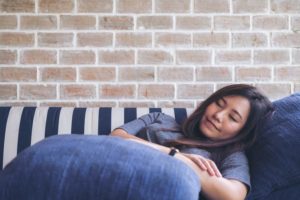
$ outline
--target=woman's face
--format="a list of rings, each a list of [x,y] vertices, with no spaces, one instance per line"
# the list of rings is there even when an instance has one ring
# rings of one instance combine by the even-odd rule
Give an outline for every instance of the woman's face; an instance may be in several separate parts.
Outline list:
[[[219,140],[228,139],[233,137],[239,133],[239,132],[245,124],[247,120],[250,110],[250,103],[247,98],[240,96],[226,96],[212,103],[207,107],[203,117],[200,122],[199,127],[202,133],[208,138],[212,140]]]

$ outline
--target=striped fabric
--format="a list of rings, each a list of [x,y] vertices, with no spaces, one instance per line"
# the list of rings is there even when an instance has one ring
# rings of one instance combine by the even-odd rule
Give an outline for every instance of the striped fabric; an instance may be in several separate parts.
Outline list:
[[[2,169],[19,153],[26,148],[47,137],[60,134],[74,134],[97,135],[107,135],[115,128],[127,122],[129,122],[145,114],[152,112],[162,112],[175,118],[178,123],[181,123],[192,111],[191,109],[181,108],[110,108],[106,107],[100,108],[83,108],[61,107],[0,107],[0,165]]]

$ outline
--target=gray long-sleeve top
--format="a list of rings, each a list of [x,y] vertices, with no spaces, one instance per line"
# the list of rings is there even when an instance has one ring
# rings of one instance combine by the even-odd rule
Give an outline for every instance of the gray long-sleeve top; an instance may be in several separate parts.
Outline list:
[[[128,133],[139,137],[151,142],[162,145],[167,141],[182,138],[184,137],[183,133],[179,132],[171,131],[177,129],[179,125],[176,122],[174,118],[163,113],[155,112],[148,114],[144,115],[137,119],[121,126],[119,128],[124,130]],[[209,151],[203,149],[192,147],[188,147],[184,146],[186,147],[180,148],[180,152],[186,153],[197,154],[203,156],[212,160],[216,162],[217,166],[221,173],[224,178],[237,180],[247,185],[250,190],[250,178],[248,161],[246,156],[244,152],[236,152],[231,154],[224,158],[221,162],[217,162],[213,157]]]

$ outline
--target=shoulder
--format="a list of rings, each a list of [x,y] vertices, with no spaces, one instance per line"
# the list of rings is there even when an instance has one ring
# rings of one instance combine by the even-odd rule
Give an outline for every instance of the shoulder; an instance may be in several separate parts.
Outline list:
[[[149,114],[150,115],[152,115],[153,119],[154,117],[155,122],[159,123],[168,122],[176,122],[174,117],[171,116],[161,112],[154,112]]]
[[[229,155],[224,158],[221,165],[221,172],[224,178],[231,179],[233,179],[241,182],[248,186],[249,189],[251,187],[250,180],[250,176],[248,160],[246,155],[245,152],[241,151],[237,152],[236,152]]]
[[[247,157],[245,152],[243,151],[238,151],[233,153],[232,153],[226,156],[225,159],[246,159],[247,161]]]
[[[222,169],[224,170],[233,169],[244,169],[242,170],[248,171],[249,170],[249,166],[248,159],[244,151],[239,151],[230,154],[223,158],[220,164]]]

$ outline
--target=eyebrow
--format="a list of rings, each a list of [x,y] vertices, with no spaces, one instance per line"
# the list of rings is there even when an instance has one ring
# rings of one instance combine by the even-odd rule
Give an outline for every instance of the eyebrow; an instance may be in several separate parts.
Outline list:
[[[243,119],[241,115],[237,110],[233,109],[233,112],[237,114],[241,120]],[[227,101],[223,98],[220,99],[224,102],[225,105],[227,105]]]

